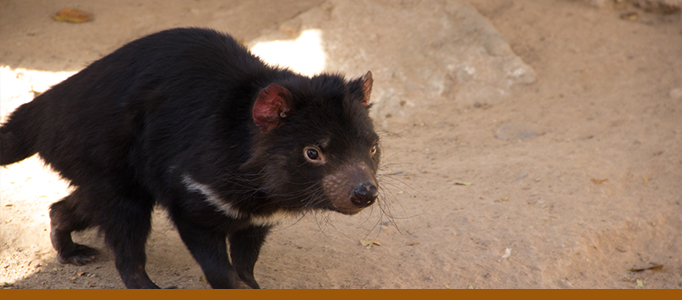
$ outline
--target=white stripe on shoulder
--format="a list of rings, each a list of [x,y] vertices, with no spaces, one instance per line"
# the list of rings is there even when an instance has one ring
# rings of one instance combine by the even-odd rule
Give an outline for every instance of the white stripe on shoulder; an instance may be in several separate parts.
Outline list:
[[[185,174],[183,177],[183,182],[188,190],[198,192],[204,195],[207,202],[216,208],[217,211],[221,212],[229,217],[239,219],[245,218],[248,216],[237,209],[233,207],[230,203],[223,201],[208,185],[202,184],[192,179],[189,175]]]

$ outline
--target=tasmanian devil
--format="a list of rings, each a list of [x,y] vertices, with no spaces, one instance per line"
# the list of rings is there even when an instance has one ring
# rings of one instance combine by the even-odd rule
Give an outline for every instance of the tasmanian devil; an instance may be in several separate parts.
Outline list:
[[[182,238],[213,288],[259,288],[252,271],[268,231],[284,216],[301,214],[313,210],[330,210],[353,215],[375,202],[378,194],[376,175],[380,157],[379,140],[367,111],[373,81],[370,73],[350,81],[338,74],[323,74],[308,78],[285,69],[268,66],[229,36],[209,29],[183,28],[159,32],[132,42],[104,57],[14,111],[0,129],[0,165],[6,165],[20,161],[36,153],[75,188],[70,195],[51,205],[51,240],[60,262],[82,265],[91,261],[97,253],[95,249],[73,242],[70,233],[97,226],[115,255],[115,265],[127,288],[157,288],[145,271],[145,245],[151,226],[151,213],[157,203],[167,210]]]

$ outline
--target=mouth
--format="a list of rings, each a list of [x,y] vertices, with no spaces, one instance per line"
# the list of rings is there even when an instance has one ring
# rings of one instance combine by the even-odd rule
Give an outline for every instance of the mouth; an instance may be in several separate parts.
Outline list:
[[[355,207],[339,207],[333,206],[331,210],[346,215],[354,215],[358,213],[364,209],[365,208]]]

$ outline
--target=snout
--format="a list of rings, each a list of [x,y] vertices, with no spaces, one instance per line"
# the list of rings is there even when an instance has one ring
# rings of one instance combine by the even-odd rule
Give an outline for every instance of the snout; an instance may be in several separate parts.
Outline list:
[[[330,202],[327,208],[344,214],[352,215],[357,213],[376,202],[378,195],[378,185],[376,180],[374,171],[363,162],[348,163],[334,172],[325,176],[322,181],[324,191]]]
[[[350,199],[352,204],[359,208],[364,208],[373,204],[378,196],[378,191],[376,186],[370,182],[362,183],[362,184],[353,190]]]

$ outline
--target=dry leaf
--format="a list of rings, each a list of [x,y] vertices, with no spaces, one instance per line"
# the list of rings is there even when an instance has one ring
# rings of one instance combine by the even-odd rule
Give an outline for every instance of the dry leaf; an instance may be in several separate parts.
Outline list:
[[[90,14],[76,9],[66,8],[56,13],[53,17],[55,20],[65,22],[80,23],[89,21],[92,19]]]
[[[635,281],[637,282],[637,286],[640,287],[644,287],[643,282],[642,280],[638,279]]]
[[[600,184],[608,180],[608,178],[606,179],[597,179],[593,178],[590,180],[597,184]]]
[[[474,183],[468,182],[455,182],[455,185],[460,185],[469,186],[473,184]]]
[[[635,272],[639,272],[647,270],[655,270],[662,269],[663,265],[661,264],[657,264],[650,267],[644,268],[634,268],[630,269],[630,271]]]
[[[639,14],[637,12],[631,11],[629,12],[625,12],[620,15],[620,18],[626,20],[633,21],[638,19],[639,18]]]
[[[371,249],[373,245],[381,246],[381,243],[378,241],[374,239],[361,239],[360,241],[361,245],[367,248],[367,249]]]

